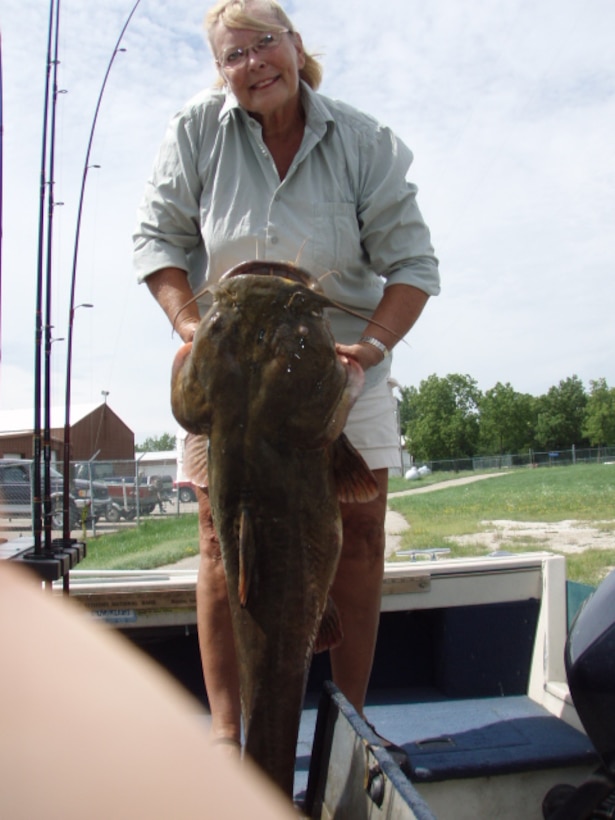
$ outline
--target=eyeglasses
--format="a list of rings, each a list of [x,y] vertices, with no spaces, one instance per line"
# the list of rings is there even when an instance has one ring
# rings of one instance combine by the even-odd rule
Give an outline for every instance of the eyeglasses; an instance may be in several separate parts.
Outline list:
[[[282,40],[283,35],[291,33],[289,29],[280,31],[264,33],[252,44],[248,46],[227,48],[220,54],[216,62],[222,69],[236,69],[244,66],[248,59],[250,51],[254,51],[257,54],[273,50],[279,46]]]

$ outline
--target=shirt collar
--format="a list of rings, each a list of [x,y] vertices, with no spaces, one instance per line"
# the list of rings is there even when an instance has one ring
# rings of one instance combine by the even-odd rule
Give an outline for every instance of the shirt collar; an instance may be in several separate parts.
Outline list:
[[[334,119],[319,95],[313,90],[302,80],[300,80],[302,100],[306,114],[306,125],[317,133],[326,131],[327,123],[333,123]],[[241,107],[236,97],[230,89],[227,89],[224,103],[219,114],[219,122],[222,122],[233,111],[244,112],[244,116],[248,115]]]
[[[232,110],[236,109],[240,110],[240,106],[234,94],[229,89],[225,89],[226,94],[224,102],[220,110],[218,119],[220,123],[227,117]]]

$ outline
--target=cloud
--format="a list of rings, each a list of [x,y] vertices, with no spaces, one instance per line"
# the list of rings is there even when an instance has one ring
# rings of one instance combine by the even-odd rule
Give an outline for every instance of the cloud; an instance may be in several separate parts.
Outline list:
[[[442,265],[443,288],[395,356],[394,374],[401,384],[416,385],[429,374],[468,373],[486,390],[499,381],[536,395],[575,372],[586,382],[602,376],[615,385],[614,345],[615,174],[611,137],[615,128],[615,68],[611,59],[615,6],[608,0],[579,4],[573,0],[503,0],[499,3],[390,0],[358,8],[348,0],[296,0],[286,5],[309,50],[321,53],[325,69],[322,92],[365,109],[392,127],[416,154],[411,174]],[[79,252],[77,302],[94,302],[95,309],[77,311],[75,324],[74,401],[95,402],[108,389],[110,404],[142,438],[176,429],[167,403],[170,363],[178,343],[144,286],[135,285],[130,256],[134,213],[167,122],[184,101],[213,80],[214,71],[201,26],[207,6],[183,0],[142,0],[121,44],[127,49],[115,58],[99,114],[90,162],[102,167],[89,170]],[[21,407],[29,403],[33,347],[41,120],[47,21],[37,0],[3,0],[4,147],[4,209],[2,307],[2,408]],[[134,3],[123,0],[105,0],[93,5],[67,0],[62,4],[59,85],[69,92],[59,96],[55,196],[65,204],[54,211],[53,333],[65,335],[76,214],[86,146],[98,92],[117,37]],[[62,342],[53,345],[55,393],[63,395]]]

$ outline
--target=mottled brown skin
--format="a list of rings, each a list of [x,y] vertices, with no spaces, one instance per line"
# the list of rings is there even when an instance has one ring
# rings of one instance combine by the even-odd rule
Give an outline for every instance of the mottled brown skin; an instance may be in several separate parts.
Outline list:
[[[296,743],[307,673],[341,549],[340,499],[369,500],[377,493],[372,473],[341,433],[349,411],[363,384],[363,372],[355,361],[339,357],[322,309],[331,303],[314,289],[315,280],[292,266],[272,265],[273,276],[264,276],[261,262],[242,266],[215,286],[213,307],[203,319],[192,342],[177,353],[172,382],[172,409],[179,423],[192,433],[209,437],[208,482],[214,520],[222,548],[238,659],[246,751],[288,795],[292,796]],[[192,465],[200,463],[204,438],[190,443]]]

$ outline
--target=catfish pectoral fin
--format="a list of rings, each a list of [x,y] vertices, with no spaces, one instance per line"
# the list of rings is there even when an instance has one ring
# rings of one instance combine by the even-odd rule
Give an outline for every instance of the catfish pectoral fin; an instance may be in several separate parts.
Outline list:
[[[189,342],[182,345],[176,353],[172,367],[172,374],[171,381],[174,382],[183,368],[192,351],[192,342]]]
[[[334,648],[342,642],[343,638],[343,633],[341,621],[337,607],[329,595],[327,602],[320,624],[313,650],[315,654],[321,652]]]
[[[188,408],[186,405],[186,393],[184,386],[189,365],[193,345],[191,341],[181,346],[175,355],[172,367],[171,380],[171,403],[172,411],[175,417],[184,428],[188,429],[189,425],[186,420],[189,418]]]
[[[349,503],[364,503],[375,499],[378,495],[378,487],[375,477],[362,457],[343,433],[331,446],[331,460],[339,501]]]
[[[201,435],[197,435],[189,433],[186,437],[184,451],[183,472],[185,477],[199,487],[203,487],[208,486],[207,469],[207,458],[208,440],[207,436]]]
[[[199,358],[198,347],[195,359],[195,345],[190,342],[183,345],[177,352],[174,359],[171,378],[171,409],[175,418],[182,427],[189,432],[196,434],[204,434],[209,432],[212,410],[208,395],[207,384],[203,378],[202,370],[197,367]]]
[[[239,568],[238,591],[239,603],[243,608],[247,605],[253,578],[252,578],[255,566],[255,547],[253,526],[250,512],[247,508],[243,508],[240,515],[239,532]]]

